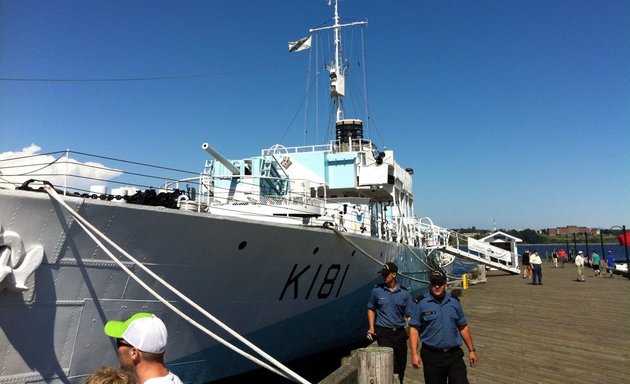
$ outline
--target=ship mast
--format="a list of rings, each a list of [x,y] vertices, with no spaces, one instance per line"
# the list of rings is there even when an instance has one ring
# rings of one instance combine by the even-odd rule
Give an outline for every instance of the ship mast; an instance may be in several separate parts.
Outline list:
[[[338,122],[344,119],[343,103],[342,103],[345,92],[345,74],[347,67],[343,63],[341,40],[341,28],[350,26],[367,24],[367,21],[362,21],[340,24],[340,18],[338,12],[338,0],[334,0],[334,16],[333,18],[334,24],[331,26],[310,29],[309,32],[311,33],[319,31],[332,29],[334,33],[334,62],[326,67],[329,72],[330,82],[330,94],[334,101],[336,108],[336,121]],[[333,1],[329,0],[329,7]]]

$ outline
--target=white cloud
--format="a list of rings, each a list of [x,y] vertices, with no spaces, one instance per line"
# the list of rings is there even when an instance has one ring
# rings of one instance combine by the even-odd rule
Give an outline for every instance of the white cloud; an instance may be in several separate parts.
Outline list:
[[[34,179],[49,182],[58,188],[63,188],[66,184],[71,191],[89,191],[91,185],[106,185],[107,181],[112,179],[122,174],[120,170],[109,168],[99,163],[90,161],[81,162],[73,158],[67,157],[65,152],[59,152],[48,154],[39,154],[41,148],[34,143],[18,152],[8,151],[0,154],[0,188],[14,189],[30,179]]]

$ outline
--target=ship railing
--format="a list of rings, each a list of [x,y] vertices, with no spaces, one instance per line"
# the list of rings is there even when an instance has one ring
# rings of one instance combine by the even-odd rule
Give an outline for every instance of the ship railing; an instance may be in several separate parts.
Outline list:
[[[348,141],[332,140],[326,144],[299,146],[287,147],[280,145],[275,145],[270,148],[261,150],[261,156],[282,155],[287,155],[299,153],[324,152],[330,152],[334,153],[339,152],[346,152],[350,151],[355,152],[372,152],[376,150],[376,146],[370,139],[351,139]]]
[[[475,262],[515,274],[519,274],[518,260],[517,255],[513,252],[498,247],[491,244],[457,232],[452,230],[436,226],[431,223],[419,222],[417,225],[419,233],[423,233],[423,244],[428,249],[433,249],[440,252],[446,256],[449,255]]]
[[[260,152],[262,156],[268,156],[288,154],[304,153],[317,152],[333,152],[333,146],[332,142],[327,144],[287,147],[279,145],[275,145],[268,149],[264,149]]]
[[[504,263],[513,263],[513,256],[510,251],[505,250],[485,242],[480,241],[472,237],[451,230],[451,237],[448,246],[466,252],[478,254],[487,254],[487,258],[491,257],[496,260],[499,260]]]
[[[266,176],[240,175],[218,176],[202,175],[204,186],[203,192],[208,196],[213,197],[215,202],[220,203],[228,203],[232,201],[242,201],[246,199],[252,202],[255,198],[259,204],[268,202],[271,205],[284,205],[292,203],[314,205],[320,207],[325,205],[326,198],[324,185],[321,183],[304,179],[288,179],[280,177]],[[283,189],[284,193],[278,193],[276,189],[267,187],[268,184],[272,184],[281,180],[287,182],[288,187]],[[312,196],[320,192],[321,196]],[[232,187],[236,184],[236,188]]]
[[[230,191],[212,185],[218,180],[201,173],[85,153],[68,150],[38,154],[31,154],[0,159],[0,188],[14,189],[19,187],[25,182],[32,179],[48,182],[63,194],[124,202],[130,196],[140,191],[153,190],[157,193],[169,193],[179,190],[182,194],[178,201],[190,210],[205,211],[211,205],[259,205],[282,206],[312,212],[323,209],[325,205],[325,197],[311,197],[310,190],[300,194],[292,191],[283,196],[259,198],[259,192],[238,194],[231,198],[221,198],[221,194],[228,196]],[[259,180],[254,181],[243,176],[240,184],[250,183],[251,190],[259,187]]]
[[[69,195],[107,195],[116,196],[116,192],[151,189],[158,189],[176,180],[182,181],[186,180],[193,184],[198,184],[199,172],[190,171],[109,157],[68,150],[44,153],[31,153],[20,156],[13,156],[0,159],[0,188],[17,188],[28,180],[35,179],[49,182],[64,194]],[[106,161],[110,165],[103,165]]]
[[[443,247],[448,245],[452,234],[458,234],[456,232],[446,228],[435,225],[430,218],[423,217],[417,220],[416,225],[416,229],[417,235],[420,239],[421,245],[430,249]]]
[[[153,190],[157,195],[178,192],[177,207],[190,211],[216,213],[227,215],[249,215],[253,217],[272,217],[284,214],[286,222],[293,222],[297,225],[323,225],[326,221],[327,188],[320,183],[311,182],[309,187],[301,191],[289,190],[287,194],[276,196],[260,196],[260,181],[250,176],[242,176],[238,183],[245,188],[231,195],[229,189],[220,187],[219,178],[213,178],[207,174],[108,157],[67,150],[59,151],[0,159],[0,188],[16,189],[26,181],[32,179],[49,182],[61,194],[123,203],[130,202],[130,198],[138,192]],[[371,223],[367,218],[361,223],[348,215],[340,226],[342,231],[370,236],[372,232]],[[306,222],[303,216],[312,216],[313,220]],[[31,184],[32,189],[37,189],[38,184]]]
[[[333,141],[333,146],[336,152],[372,152],[376,151],[377,147],[371,140],[367,139],[352,139],[348,141],[341,141],[337,140]]]

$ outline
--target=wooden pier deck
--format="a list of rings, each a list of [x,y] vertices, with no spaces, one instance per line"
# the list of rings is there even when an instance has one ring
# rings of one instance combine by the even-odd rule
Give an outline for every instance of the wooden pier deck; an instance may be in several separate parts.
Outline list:
[[[617,275],[613,278],[593,278],[592,269],[586,268],[586,283],[577,282],[576,266],[567,263],[565,268],[553,268],[553,263],[543,262],[543,286],[533,286],[530,280],[496,271],[487,272],[487,283],[475,285],[464,291],[460,299],[469,320],[479,359],[477,367],[468,369],[468,377],[471,384],[492,384],[497,383],[516,384],[615,383],[630,383],[630,279]],[[337,382],[331,374],[339,365],[339,359],[348,354],[349,348],[322,359],[307,358],[288,366],[313,383],[323,380]],[[212,382],[218,384],[231,384],[248,382],[285,383],[291,382],[265,370]],[[424,383],[422,369],[413,369],[409,357],[404,384]]]
[[[630,382],[630,279],[617,275],[613,278],[593,278],[593,270],[586,268],[586,282],[576,282],[576,267],[571,263],[562,268],[555,269],[552,263],[544,262],[543,267],[543,286],[533,286],[530,281],[517,276],[494,271],[488,272],[487,283],[471,286],[460,298],[472,329],[473,338],[479,361],[477,367],[467,369],[470,384],[501,383],[613,383]],[[411,368],[410,359],[405,375],[405,384],[424,383],[422,369]]]

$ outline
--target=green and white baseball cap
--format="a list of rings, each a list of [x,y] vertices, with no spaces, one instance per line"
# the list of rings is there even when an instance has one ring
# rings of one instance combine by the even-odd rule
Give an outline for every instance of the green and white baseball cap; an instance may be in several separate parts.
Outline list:
[[[134,347],[144,352],[155,353],[164,353],[167,342],[168,334],[166,327],[162,321],[152,313],[137,313],[125,321],[108,321],[104,328],[105,335],[115,338],[122,338]]]

